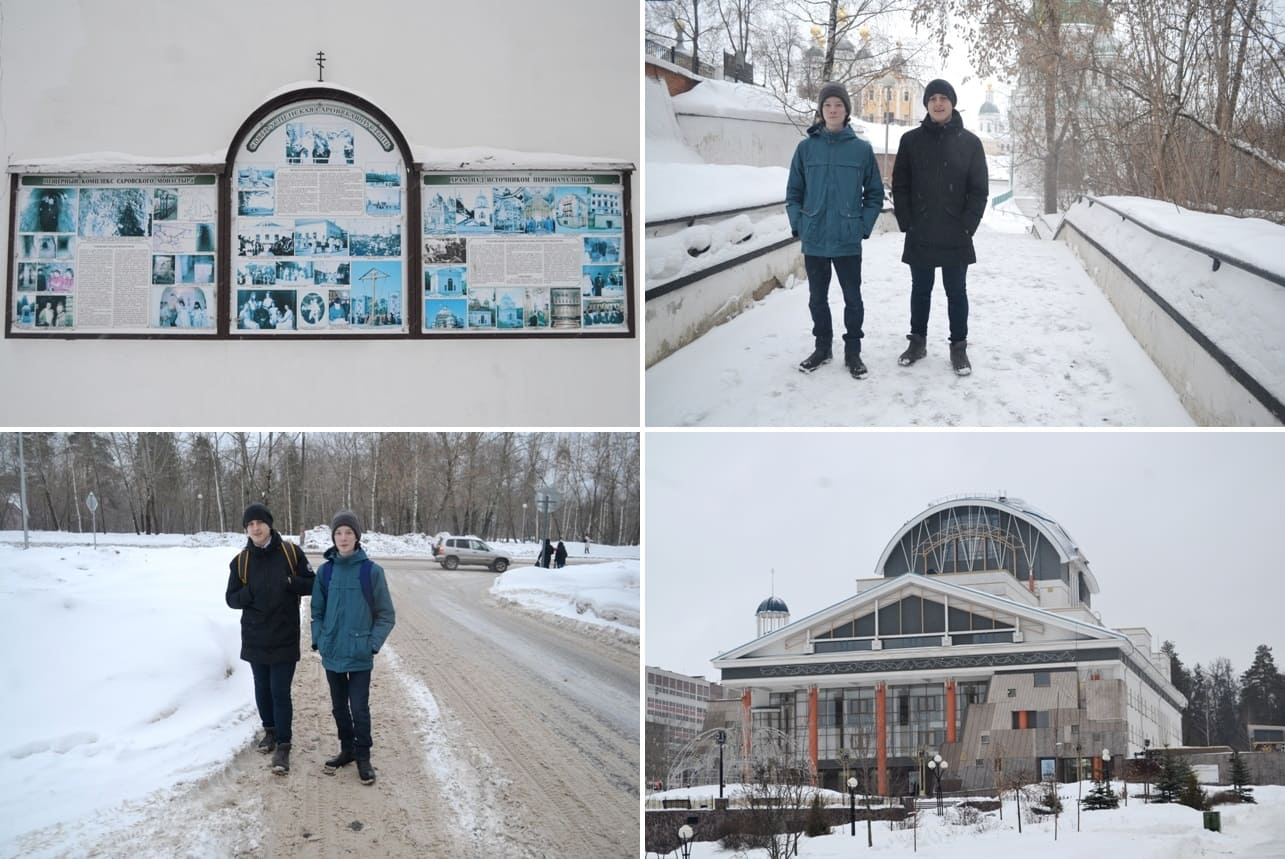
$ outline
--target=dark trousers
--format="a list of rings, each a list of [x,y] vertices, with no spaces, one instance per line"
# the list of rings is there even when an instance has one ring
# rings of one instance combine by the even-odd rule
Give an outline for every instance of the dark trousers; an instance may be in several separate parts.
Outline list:
[[[967,264],[955,266],[942,266],[942,281],[946,293],[951,343],[967,340],[968,329],[968,303],[966,291],[966,280]],[[911,265],[912,282],[910,334],[926,337],[936,268]]]
[[[334,672],[327,670],[326,675],[330,691],[333,713],[341,746],[352,746],[354,758],[368,761],[372,744],[369,694],[371,671],[344,672]]]
[[[293,661],[273,664],[250,663],[254,679],[256,705],[264,728],[274,728],[277,744],[290,743],[292,732],[292,709],[291,686],[297,663]]]
[[[832,318],[828,298],[832,267],[837,274],[844,300],[844,321],[845,329],[844,342],[845,354],[857,354],[861,352],[862,327],[864,319],[864,308],[861,295],[861,255],[834,257],[805,256],[805,268],[809,284],[809,308],[813,322],[813,334],[818,346],[830,346],[833,339]]]

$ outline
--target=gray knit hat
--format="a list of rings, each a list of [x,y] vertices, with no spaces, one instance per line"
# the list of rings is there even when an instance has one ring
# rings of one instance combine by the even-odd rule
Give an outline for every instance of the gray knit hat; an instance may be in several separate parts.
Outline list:
[[[335,531],[341,526],[346,525],[353,530],[358,542],[360,541],[362,530],[358,518],[354,512],[347,510],[343,510],[336,513],[331,522],[332,540]]]
[[[826,83],[821,87],[818,97],[817,107],[818,116],[822,116],[821,108],[827,98],[834,96],[840,98],[845,108],[845,123],[851,114],[851,104],[850,97],[844,85],[837,82],[832,81]]]

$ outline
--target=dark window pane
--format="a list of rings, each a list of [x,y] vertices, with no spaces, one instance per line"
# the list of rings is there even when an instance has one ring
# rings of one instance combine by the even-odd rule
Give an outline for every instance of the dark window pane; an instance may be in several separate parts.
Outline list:
[[[861,637],[875,636],[875,621],[874,614],[872,613],[857,619],[855,623],[855,637]]]
[[[909,596],[902,600],[901,622],[903,634],[916,634],[923,631],[922,620],[922,600],[915,596]]]
[[[879,635],[893,635],[900,634],[901,630],[899,617],[900,613],[900,608],[899,604],[893,604],[879,608]]]
[[[945,608],[943,604],[925,600],[923,604],[924,632],[935,633],[945,633]]]

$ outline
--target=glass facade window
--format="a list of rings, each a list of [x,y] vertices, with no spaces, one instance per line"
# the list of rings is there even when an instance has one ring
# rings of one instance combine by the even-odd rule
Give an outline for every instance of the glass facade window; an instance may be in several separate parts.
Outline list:
[[[1051,677],[1050,672],[1044,671],[1034,672],[1034,686],[1037,688],[1051,687]]]
[[[872,649],[872,639],[850,639],[849,640],[829,641],[820,640],[814,642],[814,653],[855,651],[868,651]]]
[[[916,754],[920,748],[939,748],[945,739],[945,684],[918,684],[907,686],[890,687],[888,691],[889,725],[888,747],[890,756],[910,756]]]

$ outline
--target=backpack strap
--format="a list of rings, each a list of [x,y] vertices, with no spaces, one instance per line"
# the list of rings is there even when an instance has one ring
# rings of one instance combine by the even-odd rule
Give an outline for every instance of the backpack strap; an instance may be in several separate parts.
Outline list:
[[[293,545],[282,538],[281,542],[282,550],[286,557],[290,572],[291,577],[295,576],[296,566],[297,551]]]
[[[237,560],[239,577],[243,586],[247,584],[248,578],[248,566],[249,556],[248,549],[243,549],[238,556]]]
[[[363,596],[373,616],[374,612],[372,575],[373,561],[368,558],[363,561],[359,571],[359,581]],[[327,560],[318,571],[318,576],[323,597],[328,598],[328,590],[333,571],[333,561]]]

